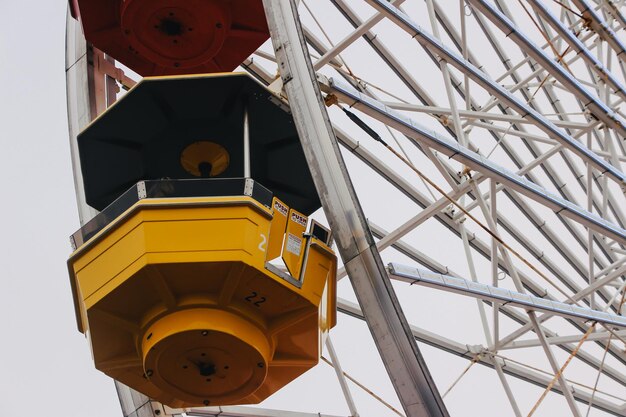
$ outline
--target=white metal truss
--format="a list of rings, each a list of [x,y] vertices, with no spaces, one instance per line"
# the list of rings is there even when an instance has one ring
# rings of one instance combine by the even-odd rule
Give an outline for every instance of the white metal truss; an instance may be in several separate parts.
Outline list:
[[[191,417],[338,417],[325,414],[315,413],[292,412],[281,410],[272,410],[255,408],[231,406],[229,407],[209,407],[202,409],[188,411],[187,415]]]
[[[479,408],[484,415],[589,415],[626,415],[626,332],[622,329],[626,275],[626,3],[622,0],[425,0],[416,2],[376,0],[265,1],[267,7],[297,8],[306,44],[299,45],[294,18],[273,29],[273,39],[243,63],[242,68],[291,102],[296,123],[317,112],[304,126],[311,131],[309,147],[329,147],[316,142],[331,123],[352,184],[343,185],[343,160],[334,169],[328,160],[311,162],[312,172],[323,179],[322,196],[327,217],[340,237],[336,240],[344,262],[339,276],[351,275],[355,296],[346,280],[341,281],[339,309],[344,314],[325,353],[333,364],[337,399],[345,400],[343,411],[328,411],[323,397],[314,409],[304,411],[295,406],[297,399],[285,399],[280,411],[250,406],[187,411],[189,415],[243,416],[373,415],[362,401],[387,401],[383,414],[434,415],[430,407],[412,407],[411,391],[421,391],[404,371],[417,357],[405,342],[415,337],[437,388],[450,415]],[[116,99],[118,85],[129,87],[134,83],[114,62],[93,48],[86,48],[74,23],[68,19],[68,100],[71,136]],[[384,308],[375,313],[376,292],[364,297],[355,276],[366,271],[369,277],[391,261],[451,278],[435,291],[407,282],[384,283],[386,293],[398,295],[399,332],[380,331]],[[372,349],[369,361],[383,363],[389,378],[352,377],[351,347],[342,337],[357,345],[379,345],[380,355]],[[119,387],[125,415],[154,416],[165,411],[132,391]],[[322,110],[317,99],[294,93],[289,84],[318,84],[329,110]],[[81,222],[93,216],[83,199],[79,168],[75,172]],[[480,372],[471,366],[494,370],[482,379],[485,389],[479,395],[467,380]],[[361,320],[368,322],[377,344],[358,332]],[[296,65],[284,53],[292,47],[305,53]],[[460,277],[467,288],[489,288],[490,296],[457,288]],[[353,266],[364,252],[371,260],[358,267]],[[295,67],[310,59],[313,70]],[[343,110],[360,119],[361,126],[347,117]],[[365,218],[376,240],[368,239]],[[447,354],[452,358],[449,367],[441,364]],[[545,300],[543,308],[528,301]],[[542,391],[552,391],[543,402]],[[568,313],[557,307],[572,306]]]

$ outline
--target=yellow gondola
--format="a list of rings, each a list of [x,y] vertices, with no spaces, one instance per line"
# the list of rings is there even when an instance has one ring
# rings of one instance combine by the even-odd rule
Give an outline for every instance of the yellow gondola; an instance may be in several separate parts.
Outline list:
[[[228,75],[147,80],[94,122],[78,139],[87,196],[99,204],[108,203],[100,214],[73,236],[76,249],[68,261],[79,328],[88,335],[96,367],[110,376],[171,407],[258,403],[318,363],[321,350],[321,336],[335,324],[335,288],[336,258],[329,246],[330,232],[314,222],[306,234],[307,214],[320,206],[306,164],[297,164],[304,159],[290,116],[268,92],[245,75]],[[210,90],[227,89],[215,95],[218,107],[203,106],[206,114],[187,118],[193,129],[185,129],[175,114],[184,115],[187,108],[196,108]],[[127,182],[151,172],[127,192],[121,191]],[[280,164],[280,157],[288,158],[282,167],[268,166],[267,157]],[[165,120],[146,114],[147,108],[157,109],[154,114],[167,114]],[[287,270],[269,262],[281,256]],[[155,103],[137,105],[142,95]],[[274,186],[267,190],[259,181],[267,181]],[[166,94],[169,88],[188,94]],[[232,120],[250,123],[242,128]],[[120,165],[120,161],[132,161],[131,166]]]

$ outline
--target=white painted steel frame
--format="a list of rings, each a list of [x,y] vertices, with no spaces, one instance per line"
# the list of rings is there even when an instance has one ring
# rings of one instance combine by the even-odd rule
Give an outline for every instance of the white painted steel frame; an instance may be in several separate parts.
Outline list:
[[[621,243],[626,243],[626,230],[597,215],[592,214],[575,204],[551,193],[523,177],[495,164],[483,156],[433,131],[426,129],[418,123],[405,116],[386,108],[384,104],[372,99],[342,83],[329,79],[320,78],[320,82],[325,92],[336,95],[344,102],[352,107],[356,108],[420,142],[426,142],[428,146],[451,158],[456,159],[475,170],[491,177],[526,196],[545,205],[557,213],[571,218],[588,227]]]
[[[482,365],[493,367],[495,362],[500,360],[503,367],[504,372],[515,377],[526,381],[541,387],[547,387],[552,378],[543,374],[521,366],[513,362],[508,362],[495,357],[491,357],[487,354],[481,355],[480,346],[478,352],[473,352],[468,345],[441,336],[415,326],[410,326],[415,339],[438,348],[457,356],[465,358],[469,360],[475,360]],[[347,300],[339,299],[338,304],[339,311],[357,318],[364,320],[364,316],[358,305]],[[625,408],[599,398],[596,407],[617,416],[623,416]],[[572,389],[573,394],[576,399],[582,402],[589,402],[591,396],[582,390]],[[554,386],[552,390],[560,393],[558,386]]]
[[[529,310],[539,311],[566,318],[581,319],[586,322],[598,322],[619,327],[626,328],[626,317],[618,315],[551,300],[480,283],[463,278],[451,276],[396,263],[389,263],[388,268],[391,278],[411,284],[418,284],[441,290],[464,295],[492,302],[497,302],[500,306],[509,305]]]
[[[222,407],[209,407],[197,409],[192,409],[186,412],[186,415],[192,417],[339,417],[330,415],[318,413],[312,413],[294,412],[279,410],[262,409],[255,407],[229,406]]]
[[[358,152],[362,152],[361,150],[356,148],[357,147],[355,147],[350,149],[355,150]],[[352,102],[348,102],[347,104],[353,104]],[[540,224],[537,225],[541,226]]]

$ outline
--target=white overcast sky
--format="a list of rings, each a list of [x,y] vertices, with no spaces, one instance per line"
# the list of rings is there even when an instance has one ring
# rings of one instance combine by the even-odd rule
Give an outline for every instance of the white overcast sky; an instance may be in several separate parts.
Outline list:
[[[9,1],[0,0],[0,84],[2,88],[0,104],[0,173],[2,180],[0,199],[0,414],[7,416],[42,414],[49,416],[120,416],[119,406],[112,382],[93,368],[85,339],[76,329],[68,277],[65,262],[70,252],[68,237],[78,226],[78,222],[69,155],[65,95],[64,55],[66,0]]]
[[[68,144],[65,86],[65,32],[66,0],[0,0],[0,206],[0,416],[27,415],[109,417],[122,415],[112,381],[94,369],[86,340],[77,330],[65,260],[71,252],[67,237],[79,227]],[[280,394],[297,408],[306,409],[323,401],[340,401],[337,386],[328,367],[321,365],[312,372],[308,385],[293,384]],[[382,366],[362,358],[376,351],[372,344],[356,344],[349,339],[367,330],[352,323],[354,332],[339,333],[337,343],[347,354],[345,367],[375,379],[383,375]],[[422,347],[434,375],[442,375],[437,382],[447,387],[468,363],[427,347]],[[508,409],[502,392],[490,392],[483,381],[494,379],[491,371],[476,366],[463,383],[489,391],[491,406],[501,402],[502,409]],[[474,415],[469,409],[480,410],[484,405],[473,396],[449,400],[451,415],[464,417]],[[515,380],[511,383],[527,405],[533,403],[542,391]],[[329,406],[328,412],[346,414],[344,404]],[[382,415],[368,402],[362,415]],[[550,395],[544,410],[549,416],[552,404]],[[392,393],[385,397],[396,404]],[[311,384],[318,377],[325,383]],[[340,317],[344,324],[352,320]],[[272,400],[268,407],[280,403]]]

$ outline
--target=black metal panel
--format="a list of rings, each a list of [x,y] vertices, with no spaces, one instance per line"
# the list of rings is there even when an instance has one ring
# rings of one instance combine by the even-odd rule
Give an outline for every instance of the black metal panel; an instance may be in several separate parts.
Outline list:
[[[231,162],[219,178],[243,177],[243,128],[244,108],[249,112],[251,163],[251,177],[262,183],[288,205],[306,214],[311,213],[321,206],[291,115],[277,101],[272,94],[246,74],[189,76],[177,78],[146,78],[82,132],[78,138],[79,149],[87,203],[96,209],[103,210],[133,184],[143,180],[196,178],[182,167],[180,160],[182,151],[191,144],[200,141],[210,141],[223,146],[229,154]]]
[[[144,181],[134,185],[76,232],[70,238],[75,249],[79,247],[131,207],[141,199],[168,198],[215,197],[245,196],[246,178],[226,178],[224,179],[158,180]],[[253,181],[251,197],[270,209],[273,196],[272,192],[257,182]],[[145,196],[143,194],[145,188]]]

